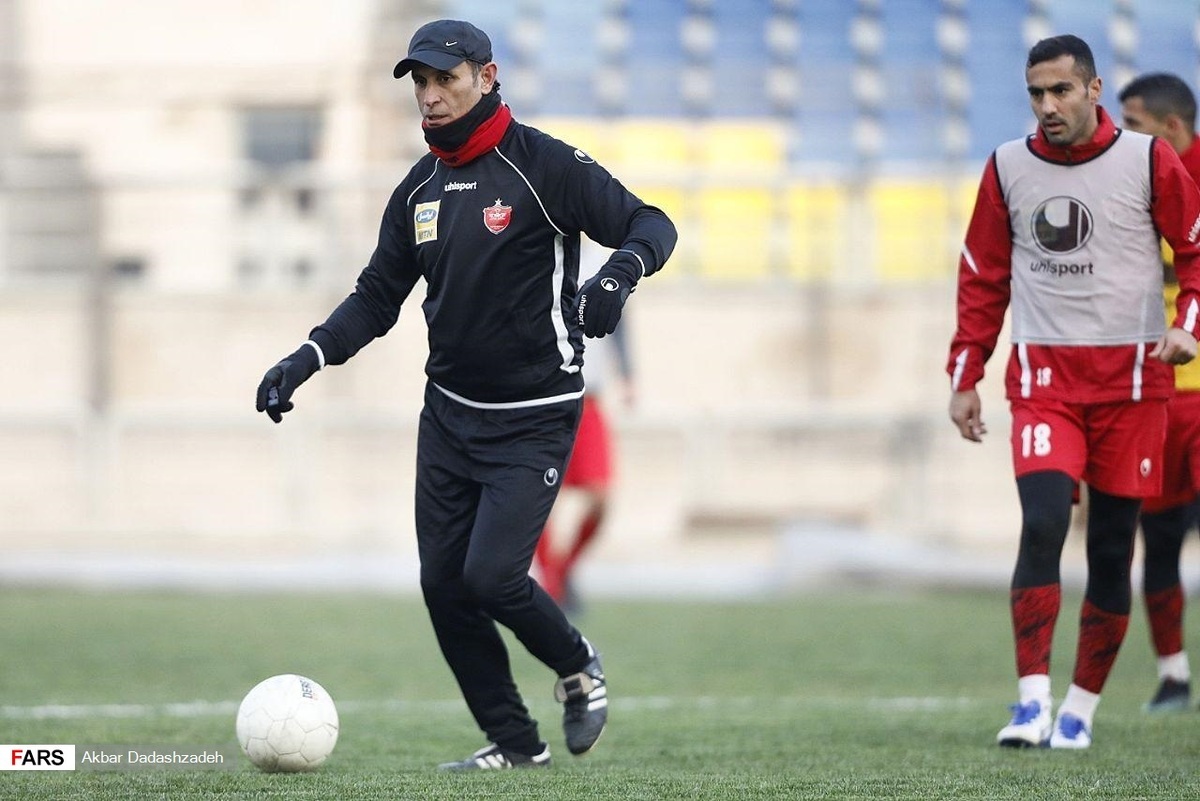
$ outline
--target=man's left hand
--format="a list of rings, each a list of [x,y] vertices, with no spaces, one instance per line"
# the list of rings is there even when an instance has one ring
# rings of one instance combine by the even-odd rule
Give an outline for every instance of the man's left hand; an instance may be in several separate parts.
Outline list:
[[[1197,340],[1189,333],[1178,327],[1170,327],[1148,356],[1155,358],[1172,365],[1182,365],[1191,361],[1197,356]]]
[[[585,336],[597,338],[612,334],[620,320],[623,306],[637,282],[621,267],[610,262],[602,267],[593,277],[583,284],[576,299],[576,314]]]

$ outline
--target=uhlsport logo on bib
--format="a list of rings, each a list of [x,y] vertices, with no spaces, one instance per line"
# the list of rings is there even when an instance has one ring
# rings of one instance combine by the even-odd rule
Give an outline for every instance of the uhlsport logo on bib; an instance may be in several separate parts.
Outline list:
[[[1090,210],[1079,200],[1065,196],[1056,196],[1042,202],[1034,211],[1031,221],[1032,235],[1039,248],[1050,254],[1064,254],[1078,250],[1086,244],[1093,232],[1093,219]]]

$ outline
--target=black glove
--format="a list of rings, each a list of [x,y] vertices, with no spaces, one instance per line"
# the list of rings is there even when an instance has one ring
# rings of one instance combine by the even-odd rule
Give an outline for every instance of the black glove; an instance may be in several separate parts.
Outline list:
[[[613,258],[603,265],[595,275],[583,284],[576,299],[577,318],[586,336],[600,338],[613,333],[620,319],[624,303],[636,286],[638,274],[632,264],[622,259]]]
[[[321,368],[319,357],[316,348],[306,343],[296,351],[279,362],[266,373],[257,389],[256,402],[256,411],[265,412],[276,423],[281,422],[283,414],[293,409],[294,405],[290,399],[292,395],[299,386]]]

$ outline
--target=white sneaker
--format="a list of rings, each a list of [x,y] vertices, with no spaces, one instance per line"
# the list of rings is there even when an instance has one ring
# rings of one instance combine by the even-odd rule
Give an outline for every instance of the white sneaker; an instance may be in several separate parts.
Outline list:
[[[542,743],[542,751],[536,755],[527,755],[504,750],[495,744],[491,744],[460,761],[444,763],[437,766],[440,771],[458,772],[482,770],[515,769],[548,767],[552,764],[548,745]]]
[[[1089,748],[1092,742],[1091,730],[1082,719],[1073,714],[1060,712],[1050,739],[1050,747],[1056,749],[1084,749]]]
[[[1032,747],[1046,747],[1051,737],[1051,714],[1049,701],[1043,703],[1036,700],[1032,700],[1028,702],[1015,704],[1010,707],[1013,713],[1011,721],[997,734],[997,743],[1003,747],[1023,748]]]

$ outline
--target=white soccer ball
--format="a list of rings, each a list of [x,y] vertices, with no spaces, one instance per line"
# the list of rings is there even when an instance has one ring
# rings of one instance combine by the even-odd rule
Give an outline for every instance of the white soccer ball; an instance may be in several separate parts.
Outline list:
[[[292,772],[312,770],[324,762],[333,750],[338,738],[339,720],[335,705],[323,687],[311,679],[293,674],[281,674],[266,679],[251,689],[240,704],[236,721],[236,732],[240,746],[254,765],[267,772]]]

